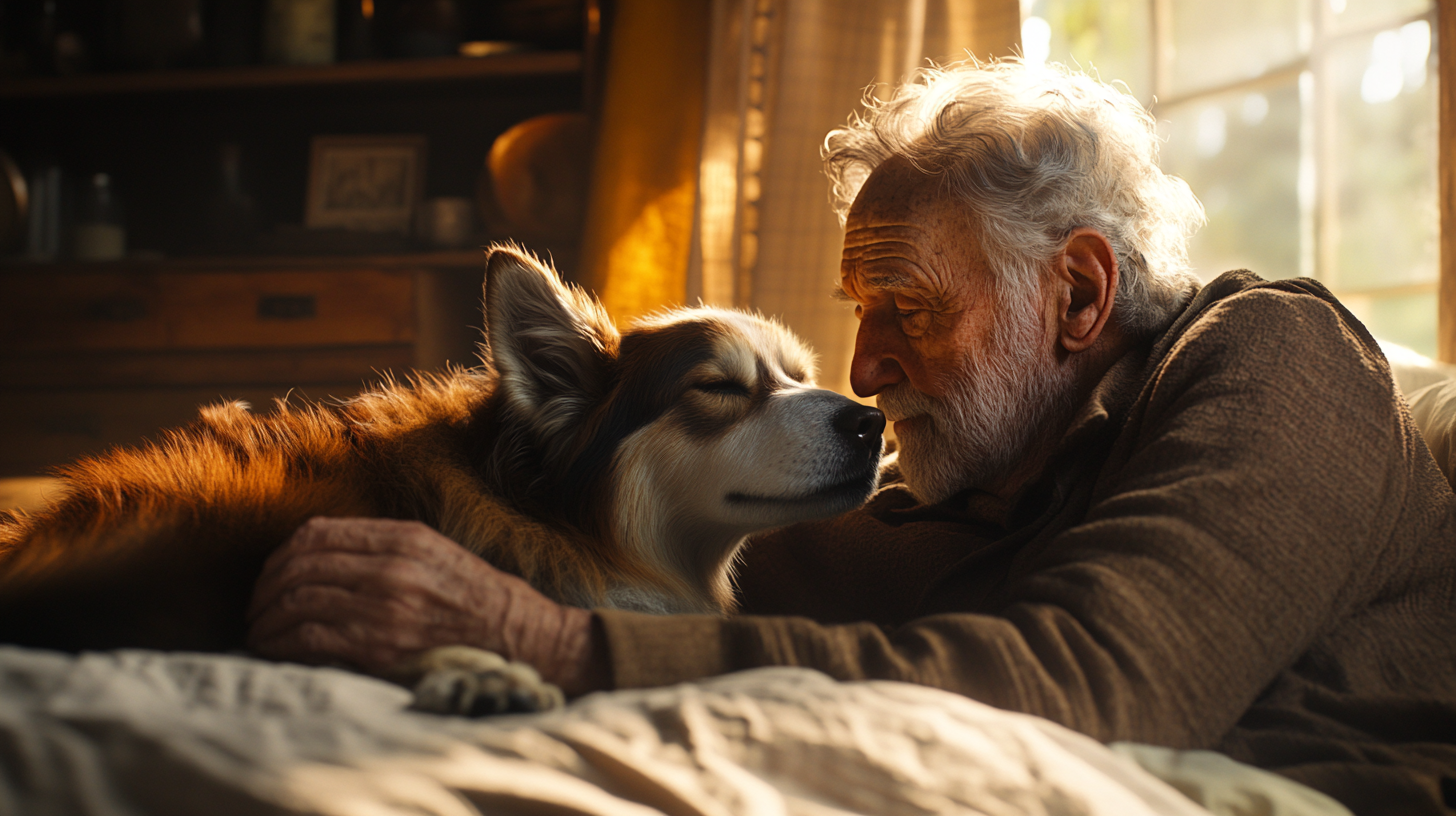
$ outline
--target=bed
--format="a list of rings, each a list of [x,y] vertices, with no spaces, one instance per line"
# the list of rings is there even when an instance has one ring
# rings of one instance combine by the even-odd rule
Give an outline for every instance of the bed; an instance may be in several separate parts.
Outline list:
[[[950,693],[894,682],[839,683],[807,669],[762,669],[674,687],[589,695],[560,712],[472,721],[410,712],[404,689],[348,672],[266,662],[239,656],[121,651],[80,656],[0,646],[0,814],[105,814],[589,814],[605,816],[752,814],[1119,814],[1348,814],[1322,794],[1208,752],[1181,752],[1136,745],[1107,746],[1035,717],[1001,711]]]
[[[404,689],[345,671],[266,662],[242,656],[127,651],[74,655],[0,645],[0,814],[312,814],[386,816],[397,814],[552,814],[714,816],[721,814],[1045,814],[1342,816],[1350,811],[1322,794],[1211,752],[1099,743],[1042,719],[998,710],[947,692],[893,682],[840,683],[805,669],[761,669],[673,687],[592,694],[555,713],[472,721],[410,712]],[[1396,377],[1449,478],[1456,464],[1449,440],[1456,425],[1456,386],[1451,369],[1390,346]],[[21,504],[44,500],[46,481],[0,483],[0,503]]]

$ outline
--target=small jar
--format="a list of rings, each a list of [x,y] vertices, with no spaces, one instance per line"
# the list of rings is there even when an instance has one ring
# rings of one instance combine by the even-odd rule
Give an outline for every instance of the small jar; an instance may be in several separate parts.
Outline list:
[[[268,0],[266,8],[264,43],[264,59],[268,63],[291,65],[326,64],[335,62],[336,46],[336,0]]]
[[[73,231],[72,253],[76,259],[88,261],[108,261],[123,258],[126,252],[126,234],[121,215],[120,207],[113,190],[109,173],[97,173],[92,177],[91,182],[79,203],[77,221]]]

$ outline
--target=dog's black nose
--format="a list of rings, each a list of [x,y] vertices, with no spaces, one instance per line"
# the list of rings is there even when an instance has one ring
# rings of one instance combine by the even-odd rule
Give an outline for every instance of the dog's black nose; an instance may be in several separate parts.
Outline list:
[[[833,427],[840,433],[851,440],[859,440],[874,453],[880,449],[880,439],[886,424],[885,415],[877,408],[855,404],[841,410],[833,418]]]

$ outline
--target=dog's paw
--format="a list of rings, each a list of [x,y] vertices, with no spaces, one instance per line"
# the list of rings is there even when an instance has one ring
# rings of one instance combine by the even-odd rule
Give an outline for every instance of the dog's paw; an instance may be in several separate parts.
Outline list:
[[[526,664],[511,662],[494,653],[467,647],[443,647],[426,652],[414,665],[420,677],[413,687],[414,697],[410,709],[430,713],[476,717],[498,714],[541,712],[564,706],[564,696],[559,688],[543,680],[533,667]]]

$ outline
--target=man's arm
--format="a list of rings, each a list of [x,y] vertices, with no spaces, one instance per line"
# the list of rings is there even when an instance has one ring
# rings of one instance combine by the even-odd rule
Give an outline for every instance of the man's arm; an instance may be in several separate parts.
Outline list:
[[[989,594],[991,605],[967,604],[981,614],[941,614],[889,629],[861,623],[827,627],[800,617],[656,618],[601,611],[617,686],[654,685],[759,665],[803,665],[846,679],[898,679],[947,688],[1001,707],[1045,716],[1102,739],[1135,739],[1173,745],[1206,745],[1227,731],[1266,686],[1348,611],[1372,594],[1446,514],[1433,468],[1398,405],[1382,366],[1329,304],[1311,296],[1256,290],[1215,306],[1184,335],[1150,384],[1147,398],[1121,430],[1084,520],[1046,542],[1036,542],[1018,555],[1004,584]]]
[[[1264,292],[1252,307],[1219,306],[1185,337],[1155,380],[1150,398],[1122,431],[1086,519],[1018,561],[992,609],[927,617],[888,630],[868,623],[828,626],[793,617],[650,616],[599,610],[602,640],[593,638],[590,614],[562,609],[461,551],[470,567],[437,553],[378,543],[401,574],[384,583],[357,580],[360,574],[382,572],[367,546],[351,560],[323,556],[355,545],[303,540],[274,558],[275,565],[319,554],[316,568],[271,569],[260,584],[253,643],[260,653],[281,657],[334,658],[375,669],[409,650],[462,642],[538,664],[546,678],[572,689],[661,685],[761,665],[806,665],[842,679],[891,678],[947,688],[1004,708],[1042,715],[1102,739],[1135,739],[1173,745],[1203,745],[1225,732],[1270,681],[1300,655],[1320,632],[1389,574],[1415,539],[1392,538],[1402,514],[1425,513],[1433,526],[1445,508],[1423,500],[1414,471],[1439,479],[1397,406],[1380,365],[1325,303],[1314,298]],[[379,618],[381,608],[413,624],[385,637],[349,621]],[[458,576],[466,587],[426,603],[451,576]],[[448,551],[450,543],[420,535],[412,547]],[[431,565],[412,578],[402,565],[415,561]]]

